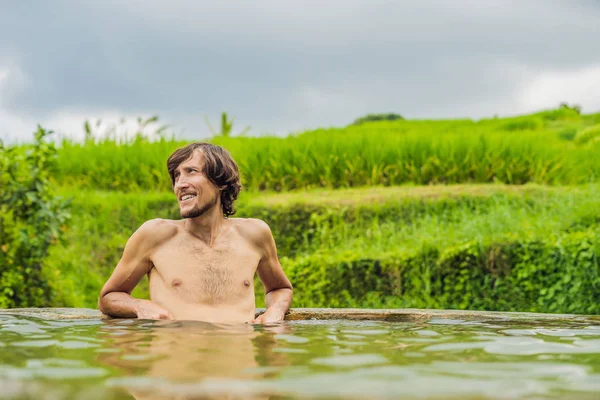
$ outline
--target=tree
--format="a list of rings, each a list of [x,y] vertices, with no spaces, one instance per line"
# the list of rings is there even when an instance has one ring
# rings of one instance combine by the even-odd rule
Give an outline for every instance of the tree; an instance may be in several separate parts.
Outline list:
[[[381,114],[369,114],[365,116],[359,118],[354,121],[351,125],[359,125],[368,122],[385,121],[404,120],[404,117],[398,114],[392,113],[383,113]]]

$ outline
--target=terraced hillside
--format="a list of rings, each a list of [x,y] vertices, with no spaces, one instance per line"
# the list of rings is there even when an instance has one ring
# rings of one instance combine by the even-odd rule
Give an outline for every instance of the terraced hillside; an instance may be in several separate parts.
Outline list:
[[[341,128],[321,129],[283,137],[217,137],[210,140],[228,149],[240,166],[244,189],[237,203],[238,217],[261,218],[268,222],[275,236],[282,264],[295,286],[295,307],[415,307],[552,312],[600,313],[600,188],[596,183],[600,174],[600,114],[582,114],[575,108],[563,107],[526,116],[480,120],[399,121],[366,123]],[[128,236],[146,220],[154,218],[180,218],[164,163],[170,152],[188,142],[165,139],[150,141],[141,134],[126,142],[90,136],[85,143],[62,142],[58,147],[56,165],[49,178],[56,194],[71,199],[69,222],[62,227],[63,242],[53,243],[43,261],[40,278],[48,288],[50,306],[95,307],[98,291],[118,261]],[[19,276],[16,267],[4,266],[0,276],[4,292],[10,294]],[[147,297],[147,283],[143,283],[133,294]],[[261,289],[257,281],[258,305],[262,303]],[[28,149],[24,146],[10,150],[17,154]]]

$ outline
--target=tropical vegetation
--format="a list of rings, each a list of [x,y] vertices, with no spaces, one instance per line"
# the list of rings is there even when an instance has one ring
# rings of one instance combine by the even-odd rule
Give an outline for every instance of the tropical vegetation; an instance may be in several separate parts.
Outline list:
[[[377,118],[340,128],[319,129],[285,137],[255,137],[231,134],[231,122],[226,115],[221,131],[208,140],[227,148],[239,164],[244,188],[237,204],[238,216],[261,218],[268,222],[275,236],[282,265],[295,285],[295,307],[410,307],[600,314],[600,140],[600,114],[582,114],[578,107],[563,105],[555,109],[518,117],[474,120],[416,120]],[[139,131],[128,139],[98,135],[88,123],[84,142],[62,139],[53,144],[39,131],[33,144],[2,149],[2,218],[0,222],[0,307],[37,305],[95,307],[98,291],[119,258],[129,235],[150,218],[179,218],[165,163],[170,152],[188,143],[161,133],[152,138],[143,131],[158,120],[144,120]],[[133,293],[141,297],[149,295],[145,281]],[[262,304],[261,286],[257,280],[257,301]]]

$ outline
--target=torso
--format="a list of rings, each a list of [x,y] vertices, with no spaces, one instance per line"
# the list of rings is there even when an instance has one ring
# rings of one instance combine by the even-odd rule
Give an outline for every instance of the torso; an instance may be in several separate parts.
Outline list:
[[[162,232],[157,232],[158,239],[150,257],[153,266],[149,273],[150,295],[152,301],[170,311],[175,319],[184,320],[198,320],[217,323],[242,323],[251,322],[255,315],[254,276],[261,257],[261,251],[247,235],[248,225],[252,224],[252,220],[240,219],[225,219],[222,232],[217,238],[214,244],[210,246],[183,227],[183,221],[164,221],[159,228]]]

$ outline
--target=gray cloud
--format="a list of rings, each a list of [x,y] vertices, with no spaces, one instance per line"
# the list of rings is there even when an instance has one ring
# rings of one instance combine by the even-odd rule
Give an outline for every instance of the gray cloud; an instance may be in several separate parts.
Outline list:
[[[5,2],[0,18],[0,112],[0,116],[19,117],[24,125],[50,120],[63,111],[96,118],[109,111],[127,116],[156,113],[191,134],[205,129],[202,115],[216,116],[219,111],[228,110],[240,124],[251,124],[254,132],[285,132],[317,126],[345,124],[366,112],[395,111],[410,117],[474,117],[530,111],[516,101],[520,90],[546,71],[566,71],[600,65],[600,53],[592,49],[599,38],[600,5],[592,1],[453,1],[433,0],[417,2],[338,0],[334,1],[233,1],[207,2],[175,1],[105,1],[86,2],[66,1],[46,2]],[[0,136],[23,136],[30,132],[9,132],[0,123]]]

